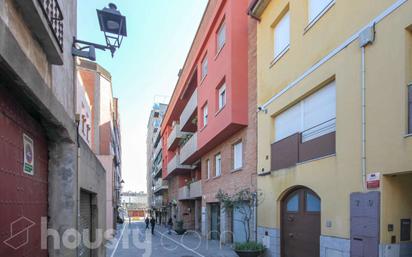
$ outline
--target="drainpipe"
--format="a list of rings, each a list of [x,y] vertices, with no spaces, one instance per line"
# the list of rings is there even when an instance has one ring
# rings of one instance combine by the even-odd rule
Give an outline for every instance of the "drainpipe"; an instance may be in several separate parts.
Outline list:
[[[373,44],[375,37],[375,24],[372,25],[364,29],[359,35],[359,42],[361,49],[361,173],[362,191],[366,193],[366,177],[367,173],[366,168],[366,158],[367,160],[366,151],[366,74],[365,53],[365,49],[369,44]]]

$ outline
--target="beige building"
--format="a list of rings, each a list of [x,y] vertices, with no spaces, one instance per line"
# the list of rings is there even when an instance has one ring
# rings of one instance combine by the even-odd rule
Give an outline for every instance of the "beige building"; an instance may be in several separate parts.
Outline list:
[[[264,194],[258,209],[258,238],[268,246],[267,256],[301,257],[324,256],[412,256],[411,228],[412,210],[412,172],[411,106],[412,92],[410,84],[412,77],[412,2],[406,0],[358,1],[336,0],[307,0],[303,1],[269,0],[258,0],[251,6],[250,14],[260,21],[257,26],[257,43],[258,165],[258,187]]]
[[[121,145],[120,122],[118,106],[118,99],[113,97],[111,77],[110,73],[98,64],[87,60],[81,59],[77,67],[81,80],[90,103],[90,107],[85,107],[79,121],[80,133],[82,138],[86,138],[86,142],[89,144],[106,171],[106,228],[111,229],[115,228],[118,214],[118,209],[121,205],[120,200],[121,180]],[[89,108],[90,110],[90,119],[87,118]]]

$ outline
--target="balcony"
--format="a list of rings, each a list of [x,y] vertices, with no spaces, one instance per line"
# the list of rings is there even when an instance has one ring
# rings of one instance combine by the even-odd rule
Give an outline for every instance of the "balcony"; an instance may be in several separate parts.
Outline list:
[[[201,180],[194,182],[190,184],[190,197],[193,198],[198,198],[202,197],[202,187]]]
[[[167,143],[168,150],[171,151],[175,150],[179,144],[180,144],[187,134],[182,132],[180,129],[180,125],[179,124],[175,124],[168,138]]]
[[[272,171],[290,167],[303,162],[316,159],[335,154],[336,150],[336,144],[335,119],[333,119],[301,133],[296,133],[290,136],[276,142],[271,145],[271,169]]]
[[[59,5],[58,0],[14,0],[20,9],[28,27],[32,31],[42,47],[47,57],[48,61],[52,64],[59,65],[63,65],[63,59],[62,55],[63,51],[63,13]]]
[[[162,166],[162,161],[161,161],[157,164],[153,163],[153,168],[152,177],[155,178],[159,177],[160,174],[161,176]]]
[[[190,190],[188,186],[184,186],[184,187],[179,188],[178,193],[178,200],[190,200]]]
[[[198,159],[196,155],[198,150],[197,139],[197,133],[194,133],[190,138],[182,147],[180,153],[181,157],[180,158],[182,164],[191,164]]]
[[[157,160],[156,159],[160,153],[162,149],[162,145],[161,142],[159,142],[156,147],[154,151],[153,158],[152,160],[155,161],[153,160]]]
[[[180,157],[179,154],[177,154],[168,162],[167,167],[168,176],[172,174],[180,174],[189,172],[194,168],[190,165],[182,165],[180,161]]]
[[[200,181],[193,182],[186,186],[179,188],[178,193],[178,200],[194,200],[194,199],[202,197],[202,192],[201,181],[199,180]]]
[[[168,189],[168,185],[166,180],[160,179],[158,179],[155,183],[154,188],[154,192],[153,190],[154,194],[156,194],[160,193],[164,190],[167,190]]]
[[[181,130],[187,132],[196,132],[197,130],[197,122],[193,122],[197,114],[197,108],[198,104],[197,99],[197,89],[196,89],[189,100],[182,113],[180,117]]]

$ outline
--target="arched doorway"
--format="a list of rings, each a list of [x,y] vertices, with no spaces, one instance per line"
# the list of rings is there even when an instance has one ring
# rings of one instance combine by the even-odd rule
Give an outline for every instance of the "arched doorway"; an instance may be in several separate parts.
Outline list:
[[[282,200],[281,227],[281,246],[282,257],[319,257],[320,253],[321,211],[321,199],[311,190],[304,187],[299,187],[288,193]]]

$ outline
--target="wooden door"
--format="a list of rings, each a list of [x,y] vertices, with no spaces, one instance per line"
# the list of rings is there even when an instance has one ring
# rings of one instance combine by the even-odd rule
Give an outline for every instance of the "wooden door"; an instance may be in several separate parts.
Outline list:
[[[320,237],[321,227],[320,218],[321,202],[319,197],[312,191],[306,188],[300,188],[288,194],[282,202],[282,219],[281,223],[282,245],[282,257],[319,257],[320,251]]]

